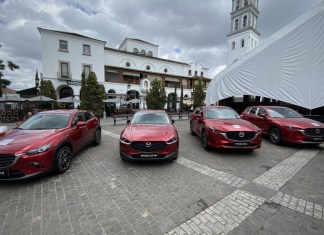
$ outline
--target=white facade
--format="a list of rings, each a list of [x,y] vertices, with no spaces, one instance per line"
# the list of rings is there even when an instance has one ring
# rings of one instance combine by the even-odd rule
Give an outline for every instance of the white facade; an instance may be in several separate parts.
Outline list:
[[[95,72],[99,83],[103,84],[107,93],[115,93],[117,97],[129,95],[132,91],[140,100],[140,104],[135,108],[146,108],[145,98],[146,94],[146,90],[150,88],[150,83],[155,79],[161,80],[165,87],[168,96],[174,92],[177,86],[177,96],[180,97],[180,87],[184,87],[183,92],[185,98],[190,100],[194,81],[198,76],[202,76],[206,87],[209,85],[210,79],[206,77],[208,69],[204,67],[198,62],[186,63],[158,58],[158,46],[141,40],[125,38],[118,50],[106,47],[106,42],[74,33],[57,31],[39,28],[38,27],[41,37],[42,75],[41,79],[47,80],[51,80],[57,92],[58,98],[63,98],[67,96],[74,96],[78,98],[81,86],[81,74],[86,69]],[[116,103],[118,109],[122,102]],[[179,109],[179,103],[177,107],[173,107],[173,109]],[[134,48],[138,49],[139,51],[134,52]],[[168,103],[165,108],[170,108]],[[140,51],[145,50],[145,54]]]

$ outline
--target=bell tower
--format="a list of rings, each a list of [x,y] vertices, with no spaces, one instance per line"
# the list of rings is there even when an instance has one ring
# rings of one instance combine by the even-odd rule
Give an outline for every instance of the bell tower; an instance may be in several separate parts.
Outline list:
[[[259,36],[261,35],[257,30],[257,21],[259,14],[258,5],[259,7],[259,0],[232,0],[231,24],[230,33],[227,35],[228,39],[228,59],[227,64],[228,66],[259,45]]]

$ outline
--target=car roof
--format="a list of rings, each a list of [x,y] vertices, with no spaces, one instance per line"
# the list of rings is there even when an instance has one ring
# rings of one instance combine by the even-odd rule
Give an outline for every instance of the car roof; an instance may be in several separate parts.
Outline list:
[[[166,113],[166,111],[164,110],[140,110],[135,113]]]
[[[233,109],[233,108],[226,106],[204,106],[203,109]]]
[[[52,110],[42,111],[38,113],[47,114],[74,114],[78,112],[87,112],[86,110],[72,109],[61,109],[57,110]]]

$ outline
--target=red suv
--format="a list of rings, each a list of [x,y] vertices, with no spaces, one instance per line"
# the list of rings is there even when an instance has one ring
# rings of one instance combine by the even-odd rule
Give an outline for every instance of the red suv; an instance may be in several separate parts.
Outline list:
[[[17,127],[6,132],[4,136],[0,138],[0,180],[9,180],[24,179],[49,172],[53,170],[59,173],[63,173],[70,168],[73,154],[80,150],[91,142],[95,145],[99,145],[101,141],[101,131],[100,120],[89,111],[79,110],[57,110],[53,111],[48,111],[40,112],[32,116]]]

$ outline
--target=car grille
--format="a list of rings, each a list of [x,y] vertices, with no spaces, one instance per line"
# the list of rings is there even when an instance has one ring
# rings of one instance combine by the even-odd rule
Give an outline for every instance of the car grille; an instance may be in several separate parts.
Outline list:
[[[324,129],[322,128],[314,128],[310,129],[305,129],[304,133],[305,135],[314,136],[324,136]]]
[[[140,152],[152,152],[160,150],[166,147],[166,143],[162,141],[158,141],[154,142],[146,141],[141,142],[137,141],[138,142],[132,142],[131,145],[134,149]],[[148,143],[152,144],[150,146],[149,148],[148,145],[149,145]]]
[[[255,138],[256,133],[254,132],[245,132],[239,131],[241,132],[227,132],[226,135],[227,138],[233,140],[242,141],[251,140]]]
[[[15,160],[15,155],[1,154],[0,155],[0,168],[4,168],[10,166]]]

